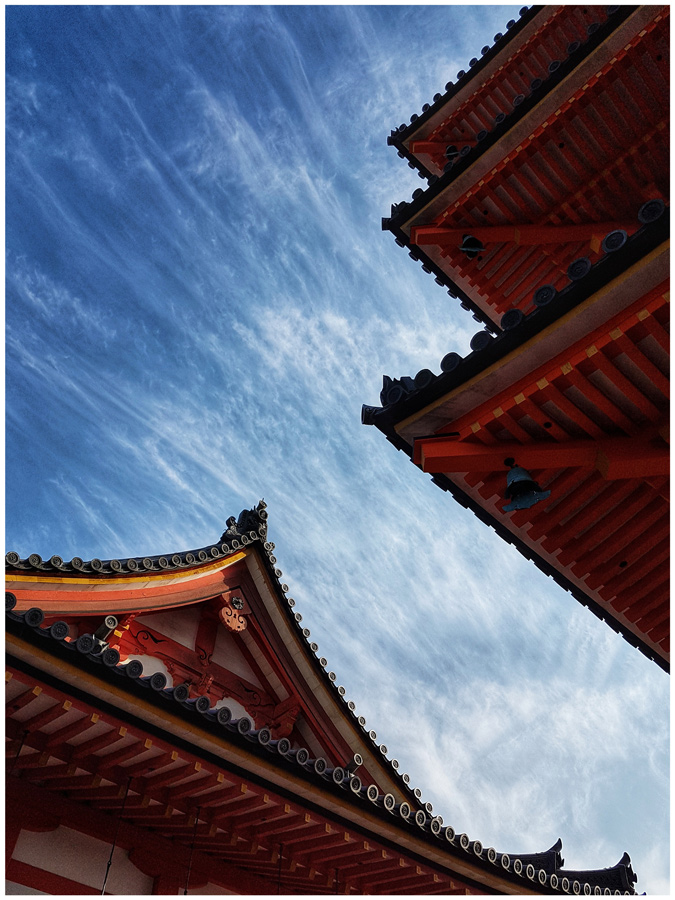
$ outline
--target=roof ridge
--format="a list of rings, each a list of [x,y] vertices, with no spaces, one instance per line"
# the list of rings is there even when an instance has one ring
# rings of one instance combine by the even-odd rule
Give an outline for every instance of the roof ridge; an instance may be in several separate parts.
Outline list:
[[[7,569],[80,574],[116,575],[139,572],[168,571],[200,565],[228,555],[255,541],[260,541],[267,551],[274,550],[274,544],[267,543],[267,505],[262,498],[254,508],[241,510],[238,518],[231,517],[226,520],[227,527],[216,544],[210,544],[198,549],[153,555],[101,560],[96,558],[86,561],[76,555],[69,563],[56,555],[45,561],[37,554],[31,554],[23,560],[15,551],[8,551],[5,557]]]

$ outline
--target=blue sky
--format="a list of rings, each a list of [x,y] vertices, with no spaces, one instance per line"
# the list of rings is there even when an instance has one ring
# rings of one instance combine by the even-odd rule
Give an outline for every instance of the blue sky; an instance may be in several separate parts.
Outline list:
[[[560,835],[568,868],[612,866],[627,849],[639,876],[638,891],[668,891],[668,678],[417,471],[374,429],[360,425],[361,403],[377,405],[383,376],[413,375],[424,366],[436,371],[446,352],[467,353],[478,324],[381,231],[380,218],[423,183],[385,142],[391,128],[408,121],[518,12],[513,6],[66,7],[32,6],[6,9],[6,250],[6,542],[22,555],[107,558],[180,551],[203,546],[221,535],[227,517],[265,497],[277,557],[306,625],[357,708],[447,824],[505,852],[546,850]]]

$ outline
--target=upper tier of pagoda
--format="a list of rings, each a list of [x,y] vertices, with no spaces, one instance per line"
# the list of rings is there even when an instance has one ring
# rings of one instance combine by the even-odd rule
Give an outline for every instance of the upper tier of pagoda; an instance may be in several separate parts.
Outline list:
[[[595,263],[612,243],[616,245],[641,227],[638,210],[648,201],[669,196],[669,153],[668,124],[669,66],[668,7],[586,7],[552,6],[524,11],[523,17],[470,67],[449,90],[410,125],[398,129],[388,139],[428,180],[427,190],[416,190],[411,201],[395,204],[383,225],[429,272],[493,331],[499,329],[502,316],[511,309],[532,310],[537,289],[546,284],[559,291],[569,280],[571,267],[579,258]]]

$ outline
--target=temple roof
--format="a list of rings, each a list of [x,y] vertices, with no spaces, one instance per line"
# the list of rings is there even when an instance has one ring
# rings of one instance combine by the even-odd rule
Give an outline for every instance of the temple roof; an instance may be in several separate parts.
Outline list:
[[[536,96],[537,103],[591,52],[634,11],[636,7],[602,6],[587,7],[552,5],[521,8],[518,20],[511,19],[506,25],[506,32],[495,34],[492,45],[483,46],[480,57],[471,58],[467,70],[461,69],[456,76],[456,82],[447,82],[444,93],[435,93],[432,104],[424,104],[420,113],[411,115],[410,122],[392,130],[387,140],[431,185],[463,157],[486,150],[488,131],[507,130],[528,110],[527,95]],[[462,113],[460,135],[471,134],[477,124],[489,125],[478,139],[448,135],[449,121]],[[464,151],[448,157],[444,152],[448,143],[455,139]]]
[[[13,551],[6,553],[6,584],[17,594],[18,604],[8,615],[13,618],[39,603],[51,626],[55,616],[76,614],[82,616],[98,613],[117,614],[138,609],[139,601],[146,604],[145,611],[173,609],[198,603],[204,593],[217,593],[216,589],[209,581],[204,588],[196,577],[188,583],[201,585],[190,591],[165,593],[162,586],[142,601],[117,599],[115,594],[87,593],[84,602],[82,592],[60,590],[56,608],[52,601],[41,601],[35,581],[23,582],[12,577],[26,572],[55,575],[54,585],[64,577],[86,580],[86,576],[93,574],[113,583],[126,574],[149,574],[158,585],[165,585],[162,576],[181,573],[207,576],[214,562],[229,559],[249,547],[255,546],[286,612],[286,620],[305,646],[307,656],[316,674],[358,730],[361,738],[385,767],[414,808],[420,806],[421,790],[410,786],[409,776],[401,770],[397,758],[388,759],[389,751],[385,744],[378,744],[376,732],[368,727],[365,718],[358,714],[355,703],[347,698],[345,688],[338,684],[336,676],[303,622],[303,615],[295,609],[296,602],[289,594],[289,586],[281,580],[283,576],[273,552],[276,546],[267,540],[267,505],[261,500],[255,508],[242,511],[237,519],[230,517],[218,542],[199,549],[148,556],[106,560],[94,559],[86,561],[78,557],[66,562],[56,555],[44,562],[36,553],[23,558]],[[75,644],[66,640],[63,646],[73,650]],[[10,606],[15,593],[10,591],[7,595]],[[427,803],[424,808],[431,813],[431,804]]]
[[[261,500],[255,509],[242,511],[238,519],[232,517],[226,521],[227,527],[217,543],[197,549],[150,556],[103,560],[96,558],[86,561],[77,556],[66,562],[57,554],[44,561],[37,553],[24,558],[14,551],[6,552],[6,565],[9,570],[54,573],[58,572],[70,575],[84,575],[92,573],[113,577],[128,573],[173,572],[192,567],[222,558],[256,541],[262,543],[276,580],[285,592],[289,589],[279,581],[282,572],[274,567],[276,560],[272,554],[274,544],[266,541],[267,533],[267,517],[266,504]]]
[[[581,439],[600,452],[602,440],[641,441],[640,452],[667,454],[669,398],[668,214],[664,203],[653,201],[640,214],[646,221],[623,245],[620,253],[609,250],[595,264],[583,259],[560,291],[547,284],[536,288],[532,312],[513,309],[502,317],[503,331],[496,337],[483,330],[475,335],[465,358],[451,350],[440,363],[440,375],[424,368],[413,377],[384,378],[380,407],[363,406],[362,423],[376,425],[398,449],[403,449],[441,487],[474,512],[580,601],[666,670],[669,663],[668,594],[667,546],[668,514],[668,469],[661,471],[656,483],[637,460],[629,471],[599,477],[591,460],[574,469],[562,459],[546,463],[554,440],[561,448]],[[503,458],[522,458],[526,453],[533,457],[527,467],[553,495],[534,509],[505,515],[498,503],[503,492]],[[468,449],[492,444],[500,459],[473,464],[472,475],[460,475],[462,467],[432,463],[431,454],[444,452],[443,435]],[[563,534],[564,516],[571,523]],[[591,549],[603,541],[600,552]]]
[[[384,828],[414,837],[414,845],[428,848],[421,857],[441,861],[449,852],[458,865],[458,877],[479,887],[491,884],[490,876],[530,893],[537,885],[558,893],[597,893],[607,882],[608,872],[631,893],[634,878],[627,855],[614,869],[571,873],[562,872],[561,842],[539,854],[505,854],[458,833],[434,813],[430,804],[421,804],[421,791],[410,789],[407,776],[398,774],[398,762],[385,759],[388,749],[376,743],[376,737],[345,696],[301,621],[273,556],[274,545],[267,541],[267,514],[262,501],[254,510],[244,510],[236,521],[230,518],[227,529],[217,544],[198,550],[136,559],[42,562],[34,555],[24,559],[15,553],[8,553],[7,583],[15,589],[6,593],[10,696],[7,735],[22,767],[31,761],[21,753],[68,755],[68,737],[92,726],[87,716],[58,729],[71,711],[57,679],[42,672],[44,653],[83,672],[82,688],[71,687],[70,694],[85,703],[92,697],[99,712],[91,721],[108,720],[111,727],[117,727],[116,709],[102,699],[117,695],[126,698],[120,708],[137,709],[141,716],[128,719],[136,741],[122,747],[119,758],[132,761],[130,769],[119,767],[119,777],[130,771],[141,773],[148,744],[144,735],[166,736],[158,726],[166,715],[185,722],[190,739],[177,739],[176,747],[199,755],[216,741],[231,748],[233,763],[248,758],[249,779],[266,773],[271,790],[283,792],[290,777],[304,802],[326,804],[320,797],[333,797],[343,811],[352,808],[359,822],[366,813]],[[343,715],[353,721],[401,787],[405,801],[362,781],[357,774],[301,749],[292,749],[289,741],[273,739],[267,726],[256,727],[249,716],[233,714],[227,706],[214,706],[206,696],[191,698],[183,685],[169,686],[163,673],[145,674],[140,660],[121,661],[119,653],[87,634],[71,638],[67,621],[59,620],[56,608],[40,609],[39,576],[25,581],[25,572],[40,573],[78,585],[89,572],[112,583],[141,566],[148,576],[147,584],[161,581],[166,572],[208,570],[214,559],[237,555],[245,546],[262,559],[277,597],[284,601],[289,625],[303,638],[306,654],[343,710]],[[80,749],[76,756],[84,774],[65,777],[64,786],[89,785],[87,771],[97,772],[98,751],[110,743],[101,736],[93,739],[90,756]],[[388,888],[397,891],[395,877],[404,876],[417,893],[433,892],[439,878],[419,868],[392,874]],[[185,767],[163,769],[152,778],[161,780],[180,812]],[[287,832],[299,813],[279,800],[278,828]],[[105,780],[116,784],[115,752],[106,758]],[[218,780],[207,773],[218,760],[207,753],[208,766],[200,773],[206,786]],[[86,615],[88,591],[79,598],[80,615]],[[30,704],[42,696],[40,711],[31,715]],[[100,796],[111,796],[118,788],[102,786]],[[161,825],[158,807],[149,823]],[[171,608],[199,601],[182,599]],[[55,736],[63,731],[65,744],[59,745]],[[98,699],[95,683],[106,686]],[[476,871],[486,872],[487,882],[475,875]],[[156,797],[166,803],[166,789]],[[99,790],[92,786],[81,798]],[[206,830],[203,839],[206,846],[211,839]],[[59,765],[49,771],[61,776]],[[53,706],[44,704],[53,695]],[[253,821],[253,810],[245,815]]]

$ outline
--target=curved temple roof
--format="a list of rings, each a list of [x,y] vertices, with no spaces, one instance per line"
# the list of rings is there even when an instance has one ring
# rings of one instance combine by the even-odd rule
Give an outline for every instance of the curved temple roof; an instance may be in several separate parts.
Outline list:
[[[230,518],[219,542],[197,550],[148,557],[119,560],[72,560],[67,563],[55,556],[45,563],[36,554],[23,558],[13,552],[7,553],[7,577],[6,612],[8,633],[45,652],[67,659],[79,668],[119,687],[125,694],[164,708],[223,742],[247,749],[255,758],[280,767],[309,784],[322,785],[322,790],[361,810],[367,810],[417,838],[438,853],[468,862],[514,885],[520,883],[524,892],[543,889],[552,893],[634,893],[635,878],[627,854],[612,868],[587,872],[567,872],[562,868],[561,841],[541,854],[503,854],[445,825],[429,804],[422,804],[420,789],[410,789],[408,776],[399,774],[397,760],[386,760],[387,748],[377,744],[375,732],[367,730],[365,720],[360,717],[331,672],[295,609],[273,554],[274,544],[267,541],[267,513],[262,500],[254,509],[242,511],[238,519]],[[53,584],[66,581],[69,586],[89,582],[91,573],[112,585],[133,573],[146,573],[145,584],[161,583],[166,575],[184,572],[193,575],[213,569],[214,560],[228,561],[245,549],[259,553],[278,598],[284,603],[288,623],[304,640],[305,654],[344,710],[344,716],[356,720],[365,740],[398,782],[406,800],[400,803],[392,793],[383,793],[374,785],[365,785],[356,773],[313,756],[303,748],[292,748],[289,741],[274,740],[266,726],[256,728],[247,716],[236,717],[226,706],[216,708],[206,696],[190,699],[181,686],[168,688],[166,677],[160,673],[144,676],[141,662],[121,662],[119,653],[87,634],[71,638],[68,624],[57,617],[77,608],[80,615],[86,615],[92,592],[87,589],[73,600],[69,591],[60,611],[40,608],[38,579],[25,580],[25,573],[45,575]],[[23,717],[20,724],[12,718],[38,695],[37,689],[28,687],[9,704],[8,736],[11,746],[19,743],[19,732],[34,720]],[[42,721],[51,722],[59,713],[59,703],[35,717],[35,732]],[[196,602],[201,598],[173,594],[172,608]],[[419,873],[414,888],[423,894],[438,882],[437,876],[427,884]],[[113,599],[105,609],[115,612]],[[23,677],[19,666],[15,685]]]

